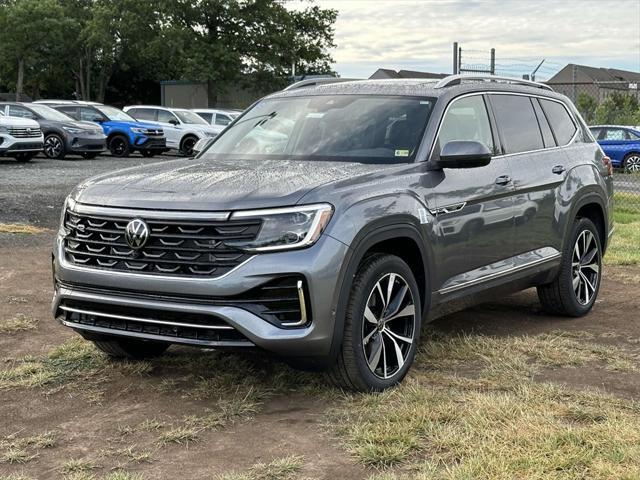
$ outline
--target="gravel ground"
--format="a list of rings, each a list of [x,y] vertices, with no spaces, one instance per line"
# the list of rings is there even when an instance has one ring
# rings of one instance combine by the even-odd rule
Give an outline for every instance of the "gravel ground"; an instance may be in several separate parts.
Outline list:
[[[0,223],[25,223],[48,228],[57,228],[60,211],[65,198],[75,185],[91,176],[127,167],[172,160],[180,157],[168,154],[152,158],[144,158],[136,154],[128,158],[119,158],[108,156],[101,156],[89,161],[78,157],[71,157],[62,161],[51,160],[40,156],[25,164],[18,163],[11,159],[0,157]]]

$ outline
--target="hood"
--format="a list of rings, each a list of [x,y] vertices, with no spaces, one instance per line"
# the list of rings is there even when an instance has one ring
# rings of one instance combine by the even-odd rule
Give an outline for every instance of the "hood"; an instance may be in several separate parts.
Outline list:
[[[25,118],[14,117],[0,116],[0,125],[5,126],[32,128],[39,128],[39,124],[34,120],[29,119]]]
[[[149,128],[155,130],[163,128],[157,124],[153,123],[135,121],[115,120],[111,120],[103,123],[109,125],[130,128],[134,127],[135,128]]]
[[[378,171],[390,167],[386,165],[368,165],[359,163],[275,160],[262,161],[252,160],[209,160],[198,159],[189,161],[179,160],[131,168],[91,178],[76,188],[72,194],[79,203],[102,206],[149,209],[222,211],[244,209],[265,208],[294,205],[307,193],[320,185]]]
[[[50,124],[54,124],[57,126],[64,128],[72,128],[86,130],[84,131],[98,132],[102,133],[102,130],[98,124],[90,122],[72,121],[59,122],[57,121],[49,121]],[[43,124],[46,121],[42,121]]]

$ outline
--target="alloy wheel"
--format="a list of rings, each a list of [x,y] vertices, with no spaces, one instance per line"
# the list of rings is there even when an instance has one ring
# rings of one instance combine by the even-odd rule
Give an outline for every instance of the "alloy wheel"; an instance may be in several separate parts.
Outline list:
[[[640,171],[640,155],[633,155],[629,157],[628,157],[625,162],[625,168],[628,173],[639,173]]]
[[[581,305],[588,305],[594,298],[598,284],[600,271],[600,254],[597,242],[593,233],[588,230],[583,230],[578,237],[573,250],[572,265],[573,287],[576,298]]]
[[[44,151],[47,157],[52,158],[57,158],[60,154],[62,150],[63,146],[61,140],[56,136],[50,136],[46,138],[44,146]]]
[[[370,293],[365,306],[364,317],[362,324],[362,345],[366,362],[371,372],[380,379],[387,379],[393,376],[401,370],[407,361],[412,345],[415,340],[416,311],[413,295],[409,286],[403,277],[394,273],[388,273],[378,280]]]
[[[184,140],[183,144],[183,148],[182,148],[184,155],[189,156],[193,155],[193,150],[196,143],[196,140],[192,138],[188,138]]]

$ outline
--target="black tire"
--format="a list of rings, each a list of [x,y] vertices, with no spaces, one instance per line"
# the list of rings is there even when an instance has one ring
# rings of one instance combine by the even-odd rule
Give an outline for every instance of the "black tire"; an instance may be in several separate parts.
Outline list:
[[[559,274],[553,282],[537,287],[538,297],[545,311],[551,314],[575,317],[583,316],[591,310],[597,298],[601,281],[602,263],[602,245],[597,228],[589,218],[577,218],[572,227],[569,239],[564,249]],[[589,254],[594,249],[587,247],[584,252],[576,251],[578,239],[589,239],[592,235],[596,258],[589,260]],[[579,281],[577,290],[575,286],[576,275]],[[588,283],[582,280],[584,275]],[[595,267],[591,265],[597,265],[597,272]],[[591,275],[595,273],[595,278]]]
[[[32,160],[36,155],[36,153],[30,152],[26,153],[18,153],[14,155],[14,158],[17,162],[22,163],[26,163]]]
[[[419,340],[422,316],[419,290],[412,271],[403,260],[396,256],[384,254],[376,254],[365,258],[359,267],[354,279],[345,314],[345,322],[342,343],[336,360],[328,372],[329,377],[333,383],[342,388],[355,391],[381,391],[397,384],[403,379],[413,362]],[[396,291],[385,300],[376,288],[381,281],[382,290],[386,290],[383,285],[387,278],[387,286],[393,279]],[[406,312],[410,306],[409,301],[413,303],[413,317],[406,315],[395,316],[387,313],[387,306],[393,306],[392,312]],[[406,286],[404,300],[397,302],[402,285]],[[404,323],[404,341],[399,340],[398,334]],[[399,345],[402,361],[399,361],[398,352],[394,345]],[[395,356],[395,363],[388,373],[387,366],[394,362],[392,356]],[[378,319],[378,324],[364,317]],[[387,349],[391,349],[388,358],[386,353]],[[393,321],[393,327],[386,323]],[[389,329],[393,333],[393,337],[388,333]],[[369,366],[370,362],[374,365],[373,369]]]
[[[93,152],[84,152],[81,154],[83,158],[89,160],[97,158],[99,155],[99,153]]]
[[[179,151],[181,155],[188,156],[193,156],[193,149],[198,140],[198,138],[192,135],[187,135],[181,140],[180,147]]]
[[[128,138],[122,135],[115,135],[109,139],[108,144],[108,148],[112,155],[119,158],[128,157],[130,154],[130,148]]]
[[[46,157],[50,159],[62,160],[66,155],[66,150],[64,140],[59,134],[52,133],[45,136],[44,142],[43,151]]]
[[[98,349],[112,357],[119,358],[141,359],[159,356],[163,354],[170,344],[131,339],[114,339],[112,340],[93,340],[93,342]]]
[[[140,150],[141,155],[146,158],[150,158],[153,157],[156,153],[155,151],[151,150]]]
[[[623,163],[625,173],[640,174],[640,153],[634,153],[632,152],[625,156]]]

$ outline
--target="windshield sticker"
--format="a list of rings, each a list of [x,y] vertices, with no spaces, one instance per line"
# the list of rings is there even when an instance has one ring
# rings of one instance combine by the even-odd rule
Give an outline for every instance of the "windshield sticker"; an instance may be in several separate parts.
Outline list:
[[[398,157],[408,157],[409,155],[409,150],[401,149],[403,150],[395,150],[395,156]]]
[[[322,112],[311,112],[306,115],[306,118],[322,118],[324,115],[324,113]]]

